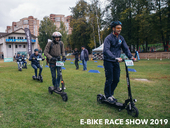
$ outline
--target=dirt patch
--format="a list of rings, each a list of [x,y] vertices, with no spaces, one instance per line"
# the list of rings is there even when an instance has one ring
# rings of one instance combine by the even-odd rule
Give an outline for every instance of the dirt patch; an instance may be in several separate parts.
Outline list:
[[[134,79],[134,80],[146,82],[150,82],[150,80],[146,79]]]

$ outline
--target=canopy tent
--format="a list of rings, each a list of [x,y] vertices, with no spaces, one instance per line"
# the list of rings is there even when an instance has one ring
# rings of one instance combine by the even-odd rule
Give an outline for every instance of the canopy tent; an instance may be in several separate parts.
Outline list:
[[[92,50],[93,58],[93,60],[98,60],[98,59],[102,60],[103,58],[103,54],[104,42],[103,44],[96,48]]]
[[[104,42],[103,44],[96,48],[91,51],[93,52],[102,52],[104,47]]]

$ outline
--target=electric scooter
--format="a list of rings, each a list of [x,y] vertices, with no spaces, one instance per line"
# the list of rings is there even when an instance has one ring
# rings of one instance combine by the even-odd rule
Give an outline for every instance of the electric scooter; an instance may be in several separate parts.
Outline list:
[[[64,65],[64,64],[59,57],[56,62],[56,66],[59,67],[60,67],[60,77],[62,87],[60,91],[59,91],[53,88],[55,87],[52,86],[48,87],[48,90],[49,94],[53,94],[53,92],[57,94],[61,95],[62,99],[62,100],[66,102],[68,99],[67,93],[63,91],[65,90],[63,77],[62,76],[62,68],[61,67],[65,66]]]
[[[126,109],[128,114],[132,116],[133,117],[138,117],[139,112],[137,108],[135,106],[135,102],[137,102],[137,100],[136,99],[132,99],[131,89],[130,85],[130,81],[128,69],[128,66],[133,66],[134,64],[132,60],[123,60],[121,61],[125,62],[126,76],[127,83],[128,93],[128,97],[127,101],[126,99],[124,103],[120,103],[116,101],[114,102],[116,103],[112,104],[107,101],[105,96],[101,94],[98,94],[97,97],[97,102],[100,103],[100,104],[106,102],[104,103],[108,103],[114,106],[114,107],[118,107],[120,112],[121,110]]]

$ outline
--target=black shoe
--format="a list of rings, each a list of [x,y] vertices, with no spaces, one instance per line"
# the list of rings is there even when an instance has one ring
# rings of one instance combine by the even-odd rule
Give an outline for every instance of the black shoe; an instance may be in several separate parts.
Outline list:
[[[63,91],[58,87],[54,87],[54,91],[55,90],[59,92]]]

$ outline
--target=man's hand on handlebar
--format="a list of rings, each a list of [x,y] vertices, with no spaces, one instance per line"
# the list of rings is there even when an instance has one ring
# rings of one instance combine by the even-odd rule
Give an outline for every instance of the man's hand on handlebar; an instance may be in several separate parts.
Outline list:
[[[131,60],[135,61],[133,62],[137,61],[136,58],[132,57]]]
[[[122,62],[122,58],[117,58],[115,59],[119,62]]]
[[[62,61],[66,61],[66,57],[64,55],[62,58]]]
[[[52,61],[56,61],[56,58],[53,57],[49,60]]]

